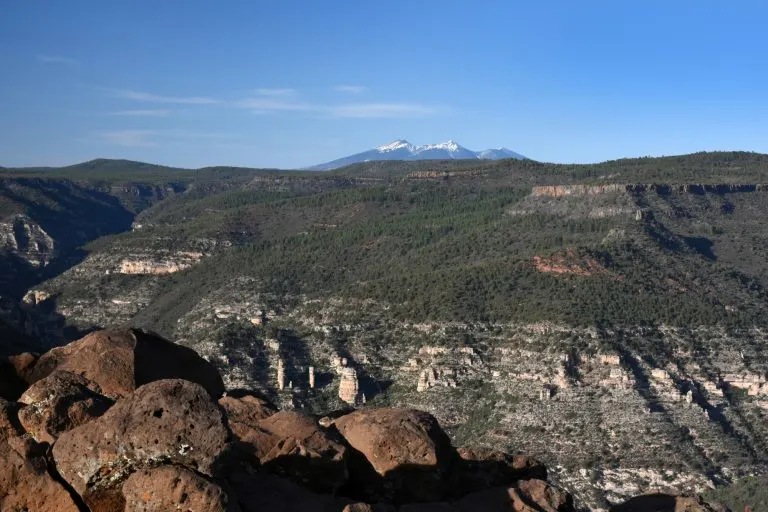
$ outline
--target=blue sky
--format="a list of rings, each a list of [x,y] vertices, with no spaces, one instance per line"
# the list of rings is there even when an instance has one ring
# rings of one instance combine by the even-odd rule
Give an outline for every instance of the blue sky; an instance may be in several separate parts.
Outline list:
[[[143,1],[2,1],[0,12],[0,165],[63,165],[100,157],[121,158],[192,167],[216,164],[284,168],[307,166],[354,153],[403,137],[416,145],[453,139],[473,150],[504,146],[541,161],[592,162],[621,157],[738,149],[768,152],[768,36],[768,3],[761,1],[670,0],[582,1],[359,1]]]

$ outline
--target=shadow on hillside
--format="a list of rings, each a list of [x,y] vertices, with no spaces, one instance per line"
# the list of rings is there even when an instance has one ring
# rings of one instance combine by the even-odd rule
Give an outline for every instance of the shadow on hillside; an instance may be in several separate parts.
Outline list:
[[[716,261],[717,257],[714,253],[712,249],[714,245],[712,241],[704,237],[683,237],[683,239],[688,246],[699,254],[712,261]]]
[[[62,345],[82,337],[99,328],[93,327],[85,329],[67,324],[66,318],[57,311],[56,303],[57,297],[53,296],[38,304],[26,304],[9,297],[0,297],[0,357],[27,352],[42,353],[54,347]]]

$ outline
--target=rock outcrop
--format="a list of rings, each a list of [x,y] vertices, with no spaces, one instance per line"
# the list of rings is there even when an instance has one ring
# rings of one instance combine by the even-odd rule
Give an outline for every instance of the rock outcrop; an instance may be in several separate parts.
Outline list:
[[[128,395],[140,386],[156,380],[180,378],[201,384],[214,399],[220,397],[224,390],[223,382],[215,367],[203,359],[192,350],[169,341],[153,333],[136,329],[112,329],[92,333],[77,341],[63,347],[55,348],[40,357],[31,373],[30,380],[35,381],[45,378],[56,370],[64,370],[79,374],[99,385],[104,395],[114,399]]]
[[[29,385],[32,381],[31,373],[34,366],[37,361],[37,355],[30,353],[20,353],[22,354],[13,355],[6,358],[0,359],[0,397],[10,400],[17,400]]]
[[[80,375],[65,371],[57,371],[35,383],[20,397],[19,402],[26,405],[19,413],[19,420],[26,431],[38,442],[46,442],[52,444],[61,433],[86,423],[107,411],[114,401],[99,394],[100,387]]]
[[[123,504],[119,486],[134,471],[163,463],[171,463],[189,467],[200,473],[210,476],[214,474],[217,462],[224,452],[229,435],[221,413],[204,388],[189,381],[177,380],[161,380],[142,386],[133,393],[121,400],[100,418],[62,434],[53,446],[53,456],[59,473],[83,498],[93,512],[114,510]]]
[[[357,401],[359,384],[356,370],[354,368],[346,367],[342,367],[340,370],[340,378],[338,395],[341,400],[351,405],[355,405]]]
[[[336,419],[335,426],[352,448],[364,456],[364,461],[358,459],[359,470],[352,471],[353,483],[369,493],[400,502],[415,501],[433,501],[442,496],[444,491],[444,476],[450,463],[451,452],[450,442],[433,416],[420,411],[400,409],[365,409],[356,411]],[[372,469],[378,478],[373,478],[368,468]]]
[[[314,418],[294,412],[282,411],[254,423],[245,421],[237,422],[232,428],[239,441],[258,459],[265,470],[287,477],[311,489],[321,492],[334,492],[347,482],[346,453],[347,449],[342,440],[331,431],[324,430]]]
[[[141,470],[134,473],[126,480],[122,487],[122,494],[125,504],[125,512],[163,512],[177,510],[185,510],[197,512],[236,512],[240,509],[231,502],[226,492],[218,485],[183,467],[172,465],[165,465],[156,468]]]
[[[7,511],[72,512],[77,512],[78,508],[73,498],[61,484],[55,480],[48,471],[45,450],[38,444],[24,436],[23,430],[18,423],[16,417],[18,406],[0,398],[0,510]]]
[[[723,512],[727,510],[723,507],[715,506],[705,502],[700,497],[680,495],[680,496],[665,494],[649,494],[635,497],[622,504],[611,508],[611,512]]]

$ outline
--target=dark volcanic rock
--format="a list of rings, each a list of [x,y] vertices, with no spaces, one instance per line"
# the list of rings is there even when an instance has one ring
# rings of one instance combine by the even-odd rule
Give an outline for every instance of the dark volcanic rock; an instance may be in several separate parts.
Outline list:
[[[240,473],[228,481],[233,489],[233,495],[237,500],[242,512],[367,512],[394,512],[395,508],[385,507],[374,507],[348,499],[335,497],[327,494],[316,494],[293,482],[273,475],[265,474],[251,475]]]
[[[67,490],[49,474],[44,454],[44,447],[31,440],[23,437],[23,432],[16,418],[16,406],[0,398],[0,511],[77,512],[78,508]]]
[[[363,490],[367,498],[388,498],[398,502],[417,501],[436,501],[442,498],[444,490],[444,476],[451,459],[450,442],[434,417],[424,412],[405,409],[363,409],[338,418],[334,423],[338,430],[347,441],[366,461],[353,460],[351,487]],[[371,475],[369,467],[376,473]]]
[[[467,494],[492,487],[511,485],[518,480],[525,479],[537,479],[547,481],[547,471],[544,464],[530,457],[519,455],[513,455],[485,448],[458,448],[456,457],[452,463],[448,478],[448,496],[455,498],[459,498]]]
[[[627,501],[610,509],[611,512],[725,512],[727,509],[707,503],[697,496],[679,496],[659,493],[637,496]]]
[[[347,481],[346,455],[347,449],[342,440],[332,433],[320,427],[313,418],[296,412],[280,411],[254,424],[238,423],[232,428],[241,445],[259,459],[264,469],[286,477],[311,489],[320,492],[334,492]]]
[[[192,350],[167,340],[153,333],[135,329],[112,329],[92,333],[79,340],[62,347],[55,348],[40,357],[32,373],[32,380],[37,381],[49,375],[55,370],[65,370],[80,374],[99,385],[104,395],[116,399],[129,394],[139,386],[162,379],[183,379],[200,384],[216,399],[224,392],[223,381],[214,367]]]
[[[161,380],[143,386],[117,403],[101,417],[62,434],[53,447],[53,456],[60,474],[85,500],[92,512],[114,510],[122,503],[120,485],[133,471],[165,463],[179,464],[206,475],[212,475],[225,449],[228,435],[221,413],[204,388],[191,382],[180,380]]]
[[[61,433],[88,422],[104,413],[114,402],[90,388],[98,390],[98,386],[79,375],[64,371],[56,371],[28,388],[18,401],[26,406],[19,411],[19,420],[26,431],[38,442],[46,442],[52,444]]]
[[[27,388],[31,382],[31,374],[34,366],[38,358],[36,354],[28,352],[1,358],[0,359],[0,397],[5,399],[14,401],[18,399]]]
[[[567,493],[551,486],[542,480],[532,479],[518,481],[514,486],[492,488],[470,494],[453,504],[458,511],[465,512],[485,511],[490,512],[575,512],[571,496]]]
[[[277,407],[268,400],[250,392],[244,391],[230,391],[227,395],[219,399],[219,404],[225,410],[230,427],[238,435],[238,429],[245,428],[251,428],[260,421],[274,414],[278,411]]]
[[[231,504],[227,493],[218,485],[183,467],[172,465],[167,465],[135,472],[125,481],[122,487],[123,497],[126,503],[125,512],[162,512],[178,510],[201,512],[235,512],[240,510],[235,504]]]

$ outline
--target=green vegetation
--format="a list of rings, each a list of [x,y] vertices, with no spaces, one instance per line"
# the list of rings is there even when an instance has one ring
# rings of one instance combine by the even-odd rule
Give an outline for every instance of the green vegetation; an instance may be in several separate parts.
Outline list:
[[[554,198],[531,198],[531,187],[536,184],[601,183],[761,183],[767,175],[768,156],[751,153],[703,153],[679,157],[630,159],[591,165],[555,165],[530,161],[368,162],[329,173],[292,172],[228,168],[181,170],[122,161],[97,161],[57,170],[4,170],[0,176],[58,176],[108,185],[113,190],[141,181],[165,192],[147,196],[147,205],[131,203],[141,229],[95,242],[88,250],[109,252],[199,250],[216,255],[181,273],[160,279],[150,316],[152,325],[169,326],[211,289],[225,287],[234,277],[247,276],[257,279],[259,291],[273,293],[290,302],[297,297],[371,299],[385,305],[394,319],[411,321],[516,322],[556,321],[577,325],[646,324],[750,326],[765,325],[768,245],[759,215],[768,214],[762,192],[723,194],[643,191]],[[117,278],[101,277],[99,286],[109,288]],[[65,295],[80,293],[64,284]],[[641,220],[634,217],[637,210],[645,212]]]
[[[764,510],[768,510],[768,487],[766,477],[762,476],[758,477],[748,477],[737,481],[730,485],[717,487],[715,490],[709,492],[705,495],[705,499],[725,505],[735,512],[740,512],[746,510],[750,506],[752,511],[756,512]]]

